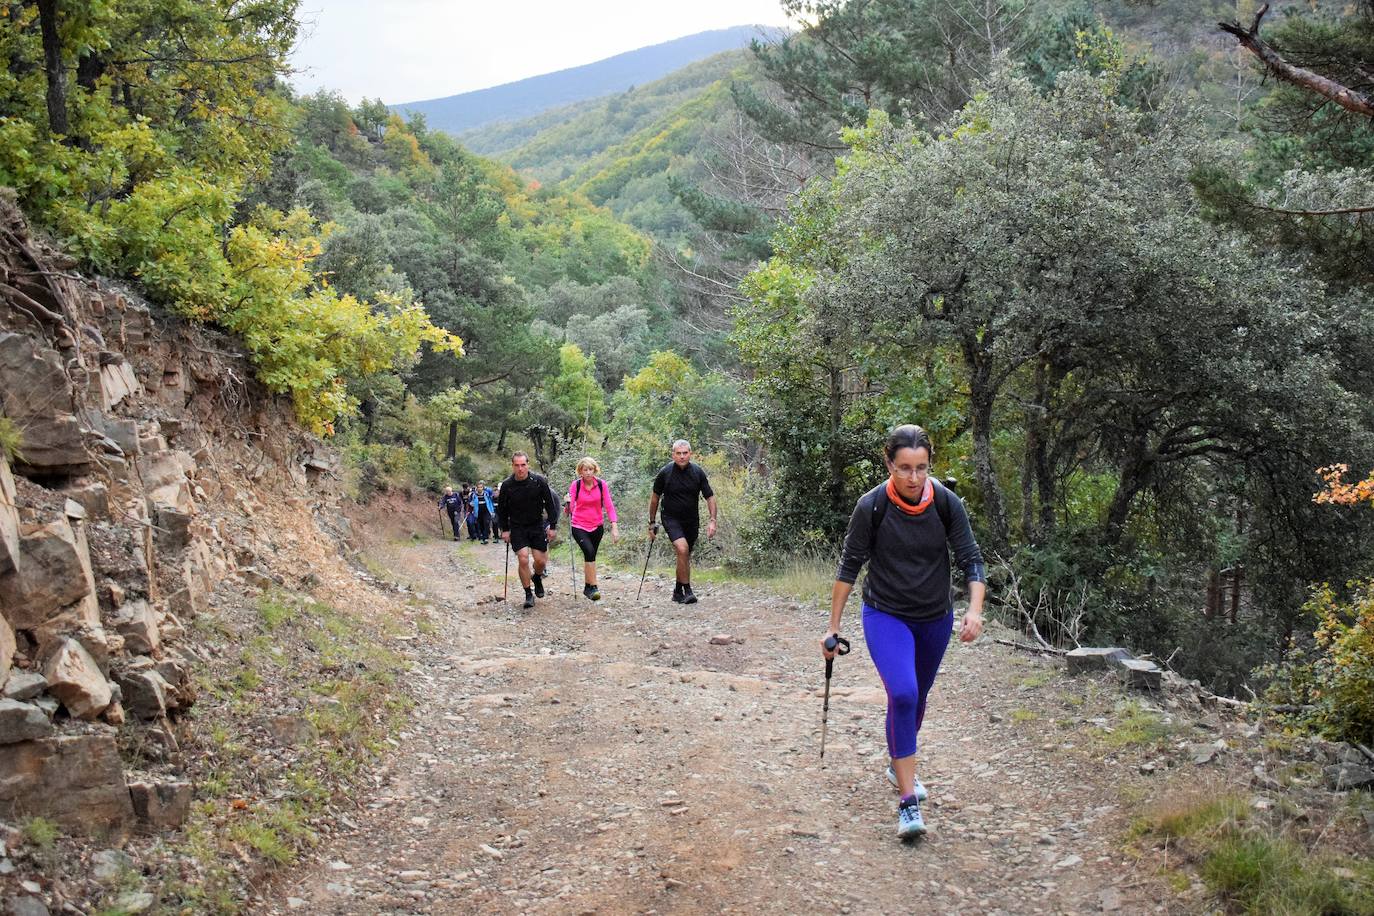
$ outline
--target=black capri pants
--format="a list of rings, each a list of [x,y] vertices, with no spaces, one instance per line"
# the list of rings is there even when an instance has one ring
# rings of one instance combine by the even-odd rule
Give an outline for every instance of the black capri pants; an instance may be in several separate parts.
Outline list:
[[[604,535],[604,525],[598,527],[593,531],[585,531],[576,527],[572,527],[572,537],[582,551],[585,562],[595,562],[599,546]]]

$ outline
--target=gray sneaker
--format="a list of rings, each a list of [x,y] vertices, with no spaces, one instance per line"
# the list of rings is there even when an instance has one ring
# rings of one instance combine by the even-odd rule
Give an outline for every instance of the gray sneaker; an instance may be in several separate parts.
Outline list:
[[[899,803],[898,818],[898,837],[903,840],[913,839],[926,833],[927,829],[920,810],[920,802],[913,799]]]
[[[918,778],[915,778],[914,787],[915,798],[920,802],[926,801],[928,797],[928,791]],[[886,778],[895,789],[900,789],[895,771],[890,764],[886,771]]]

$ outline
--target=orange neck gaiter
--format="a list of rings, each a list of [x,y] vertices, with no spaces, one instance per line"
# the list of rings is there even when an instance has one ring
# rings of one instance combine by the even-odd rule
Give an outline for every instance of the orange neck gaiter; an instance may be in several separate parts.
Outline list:
[[[927,479],[922,493],[920,502],[914,506],[905,501],[897,492],[894,481],[890,478],[887,483],[886,490],[890,503],[907,515],[918,515],[923,513],[933,501],[934,495],[934,489],[931,481]]]

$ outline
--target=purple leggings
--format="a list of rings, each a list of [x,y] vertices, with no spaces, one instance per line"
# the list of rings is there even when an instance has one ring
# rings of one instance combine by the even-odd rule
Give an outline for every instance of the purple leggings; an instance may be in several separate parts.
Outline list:
[[[912,622],[864,604],[862,608],[863,627],[868,649],[888,695],[886,733],[890,757],[898,759],[914,755],[917,750],[917,735],[923,720],[927,698],[950,640],[953,628],[953,611],[933,621]]]

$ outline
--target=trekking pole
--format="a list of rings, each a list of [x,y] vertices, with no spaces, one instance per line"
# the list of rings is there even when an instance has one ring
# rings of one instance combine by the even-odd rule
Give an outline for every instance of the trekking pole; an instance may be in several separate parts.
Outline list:
[[[639,599],[645,579],[647,575],[647,570],[655,541],[655,536],[659,526],[656,522],[652,528],[649,546],[638,590],[637,589],[636,600]]]
[[[828,711],[831,680],[834,658],[826,658],[825,669],[825,679],[820,756],[823,760],[828,727]],[[826,639],[824,646],[827,651],[833,651],[838,655],[844,655],[850,653],[850,642],[846,639],[835,634]]]
[[[507,603],[508,589],[510,546],[509,541],[506,541],[505,548],[505,569],[503,577],[503,592],[502,601]]]
[[[440,524],[441,538],[446,537],[445,532],[443,519],[445,514],[442,505],[439,507],[440,515]]]
[[[575,540],[572,534],[572,525],[571,514],[569,514],[569,536],[570,558],[570,580],[572,587],[572,593],[575,599],[576,593],[575,547],[576,549]]]

